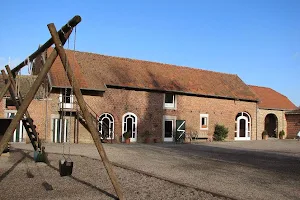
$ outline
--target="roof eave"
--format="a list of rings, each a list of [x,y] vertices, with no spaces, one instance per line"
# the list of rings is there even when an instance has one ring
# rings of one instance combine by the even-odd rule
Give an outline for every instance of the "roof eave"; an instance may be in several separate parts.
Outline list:
[[[186,95],[190,96],[194,96],[210,98],[214,98],[232,100],[241,101],[256,102],[256,103],[260,100],[254,99],[236,98],[237,97],[222,96],[214,95],[200,94],[188,92],[173,90],[169,90],[155,89],[149,88],[133,87],[127,86],[113,85],[109,85],[108,83],[107,88],[109,88],[124,89],[142,91],[148,91],[164,93],[168,92],[178,94]]]
[[[101,92],[105,92],[107,89],[106,85],[103,86],[105,87],[100,89],[92,88],[80,88],[80,90],[91,91]],[[69,89],[70,87],[70,89],[73,87],[69,86],[52,86],[52,88],[57,89],[67,89],[65,88]]]

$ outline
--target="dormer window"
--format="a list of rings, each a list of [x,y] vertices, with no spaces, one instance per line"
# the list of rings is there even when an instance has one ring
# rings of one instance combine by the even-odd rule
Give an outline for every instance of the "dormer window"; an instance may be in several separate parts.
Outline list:
[[[73,96],[75,95],[71,95],[71,89],[63,89],[61,92],[61,93],[59,97],[60,108],[73,108]]]
[[[165,95],[164,108],[168,109],[172,108],[170,109],[174,108],[172,109],[176,108],[176,101],[175,94],[171,93],[166,93]]]

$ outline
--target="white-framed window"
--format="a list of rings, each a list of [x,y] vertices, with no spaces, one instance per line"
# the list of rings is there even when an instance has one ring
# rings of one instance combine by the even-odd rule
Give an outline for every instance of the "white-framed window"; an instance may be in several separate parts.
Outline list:
[[[99,118],[99,133],[101,137],[105,136],[106,139],[114,139],[114,119],[112,115],[108,113],[103,113]]]
[[[208,130],[209,120],[209,115],[207,114],[200,114],[200,130]]]
[[[176,95],[172,93],[165,93],[164,98],[164,108],[169,109],[175,109],[176,107]]]
[[[62,88],[61,93],[59,97],[59,100],[60,108],[73,108],[74,97],[73,93],[71,96],[71,90],[69,87],[67,90],[63,89]]]

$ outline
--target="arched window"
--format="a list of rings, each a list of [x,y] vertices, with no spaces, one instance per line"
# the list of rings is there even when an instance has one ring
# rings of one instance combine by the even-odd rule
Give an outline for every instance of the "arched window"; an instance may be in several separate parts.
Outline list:
[[[124,113],[122,120],[122,141],[124,141],[123,134],[123,133],[127,132],[131,132],[130,142],[136,142],[137,140],[137,116],[133,113],[129,112],[125,114]]]
[[[99,118],[99,133],[102,139],[114,139],[114,119],[112,115],[108,113],[103,113]]]
[[[241,112],[236,115],[235,122],[235,140],[250,140],[251,138],[251,116],[246,112]]]

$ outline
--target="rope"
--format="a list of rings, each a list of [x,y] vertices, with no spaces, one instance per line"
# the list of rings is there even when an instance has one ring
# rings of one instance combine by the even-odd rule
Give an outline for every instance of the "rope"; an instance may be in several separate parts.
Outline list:
[[[74,62],[76,62],[75,57],[76,44],[76,40],[77,32],[76,27],[75,25],[74,38],[73,54],[73,58]],[[74,80],[74,69],[73,72],[71,80],[71,85],[70,98],[74,98],[73,92]],[[69,150],[69,158],[70,156],[70,145],[71,147],[70,142],[71,144],[70,135],[72,134],[68,134]],[[69,128],[69,133],[71,130],[71,117],[70,119]],[[71,100],[73,100],[72,103],[72,107],[74,104],[74,99]],[[75,124],[75,120],[74,118],[74,122]]]

